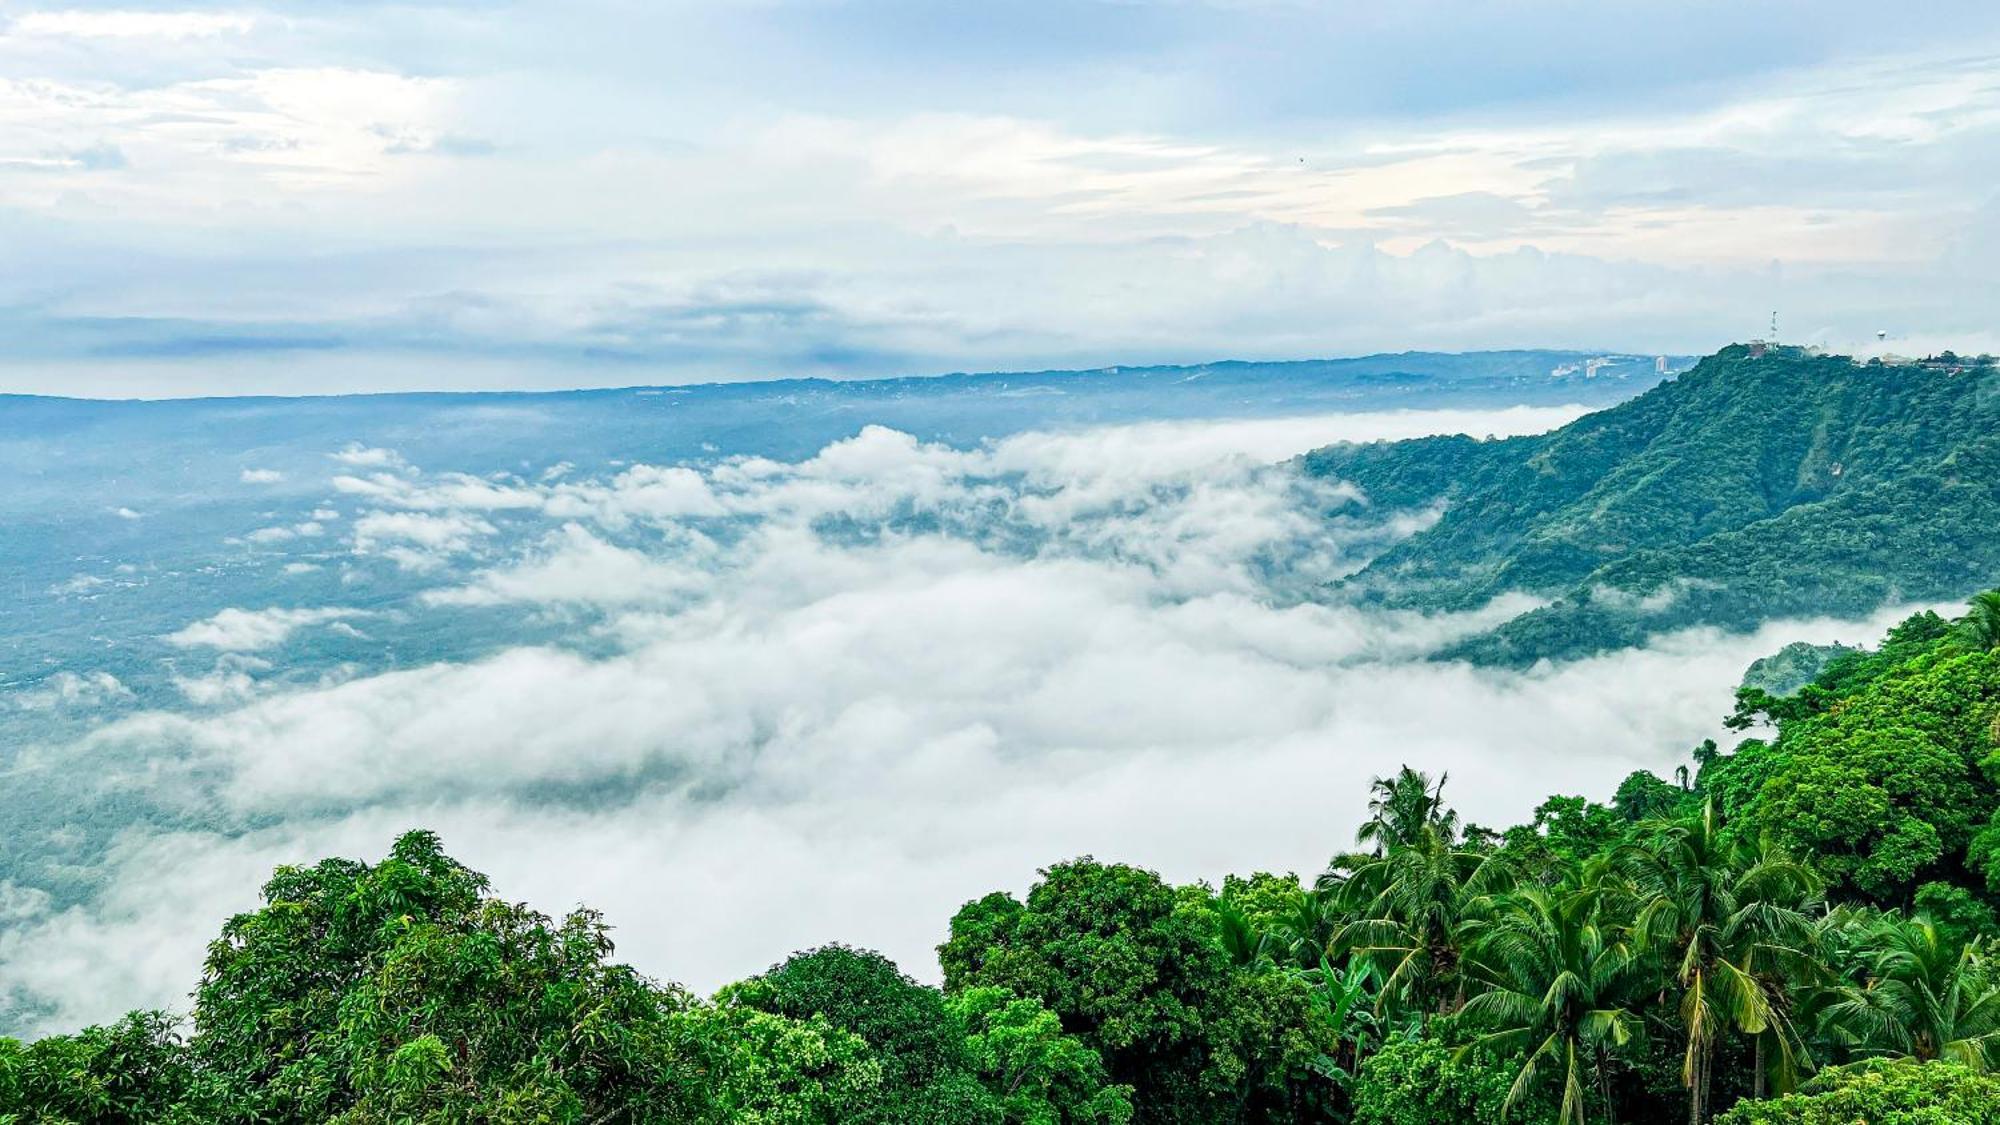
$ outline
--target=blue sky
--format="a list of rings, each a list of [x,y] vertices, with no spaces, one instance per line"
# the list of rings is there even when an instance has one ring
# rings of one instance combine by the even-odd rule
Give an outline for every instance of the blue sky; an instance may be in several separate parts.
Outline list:
[[[1885,330],[1899,349],[1991,347],[2000,214],[2000,11],[1984,4],[1708,3],[1021,2],[1002,4],[761,0],[710,5],[587,1],[556,4],[9,5],[0,30],[0,390],[103,395],[570,386],[804,375],[831,376],[1533,345],[1700,351],[1755,333],[1777,307],[1785,336],[1847,349]]]

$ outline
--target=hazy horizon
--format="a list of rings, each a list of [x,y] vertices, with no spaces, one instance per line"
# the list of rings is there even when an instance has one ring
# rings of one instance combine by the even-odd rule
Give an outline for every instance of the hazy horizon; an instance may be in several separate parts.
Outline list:
[[[1387,352],[1271,358],[1224,357],[1165,361],[1143,364],[1108,363],[1098,366],[1003,370],[948,370],[880,374],[863,372],[804,375],[769,374],[733,379],[707,379],[685,382],[611,382],[568,385],[478,386],[417,386],[375,390],[314,391],[257,390],[238,393],[129,395],[0,390],[0,400],[10,397],[72,400],[82,402],[160,402],[244,398],[329,398],[406,395],[554,395],[572,393],[635,391],[794,383],[867,383],[1044,376],[1084,376],[1139,370],[1194,370],[1234,367],[1305,367],[1361,361],[1433,356],[1463,358],[1515,354],[1547,354],[1552,356],[1667,358],[1679,368],[1697,354],[1639,352],[1628,349],[1564,347],[1540,347],[1446,350],[1409,349]],[[608,370],[622,373],[627,369],[615,367]]]

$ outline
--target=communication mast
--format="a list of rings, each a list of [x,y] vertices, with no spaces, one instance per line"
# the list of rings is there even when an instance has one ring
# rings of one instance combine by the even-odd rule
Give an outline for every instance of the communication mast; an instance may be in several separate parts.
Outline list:
[[[1773,310],[1770,317],[1770,327],[1767,336],[1760,338],[1753,339],[1749,346],[1750,350],[1749,354],[1753,357],[1761,357],[1770,349],[1778,347],[1777,338],[1778,316],[1777,310]]]

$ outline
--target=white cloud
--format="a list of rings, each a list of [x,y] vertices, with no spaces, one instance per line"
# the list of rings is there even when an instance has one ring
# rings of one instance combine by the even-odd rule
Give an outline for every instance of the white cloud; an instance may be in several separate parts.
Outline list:
[[[608,606],[665,602],[677,596],[706,591],[708,584],[706,571],[683,563],[667,563],[640,551],[610,544],[578,524],[569,524],[545,538],[542,548],[522,563],[484,573],[467,587],[428,592],[425,600],[435,605],[493,605],[511,603],[578,603]]]
[[[392,449],[364,446],[356,443],[327,455],[332,459],[344,465],[362,468],[385,468],[392,469],[404,467],[406,463],[398,452]]]
[[[954,906],[989,889],[1025,886],[1037,866],[1082,852],[1154,865],[1180,880],[1258,868],[1312,870],[1350,840],[1370,778],[1406,763],[1452,774],[1451,797],[1473,820],[1511,823],[1554,789],[1603,797],[1633,768],[1669,769],[1718,725],[1743,666],[1790,639],[1868,635],[1881,625],[1775,624],[1748,638],[1696,631],[1640,650],[1522,674],[1425,661],[1435,647],[1525,608],[1515,601],[1462,617],[1386,614],[1296,598],[1285,576],[1336,574],[1369,548],[1316,516],[1352,493],[1308,491],[1269,461],[1325,439],[1548,424],[1559,414],[1408,414],[1288,423],[1175,424],[1023,436],[965,452],[873,429],[799,462],[729,459],[671,487],[723,515],[641,515],[618,498],[656,487],[652,473],[507,486],[539,496],[544,533],[487,543],[500,560],[429,599],[571,626],[557,641],[286,689],[256,666],[222,664],[182,686],[198,709],[121,717],[60,753],[148,774],[148,792],[257,830],[128,836],[110,858],[104,892],[86,905],[0,934],[0,989],[25,986],[55,1003],[55,1027],[185,995],[204,943],[226,912],[249,904],[266,865],[329,854],[376,855],[400,829],[427,825],[508,895],[557,909],[579,900],[607,910],[628,956],[645,971],[708,988],[819,941],[846,940],[884,949],[919,976],[935,975],[930,951]],[[217,647],[269,649],[301,621],[238,610],[197,625]],[[484,517],[445,508],[380,514],[435,520]]]
[[[467,550],[477,539],[494,534],[494,526],[476,515],[458,512],[439,514],[371,511],[354,520],[352,538],[355,553],[364,555],[377,554],[392,560],[404,569],[421,571],[439,568],[447,556]]]
[[[84,595],[100,591],[104,588],[113,585],[112,581],[98,576],[82,573],[78,573],[65,580],[50,587],[50,593],[60,597]]]
[[[39,711],[58,709],[89,710],[132,700],[135,694],[114,675],[102,670],[80,673],[63,670],[48,676],[33,688],[12,691],[0,697],[22,710]]]
[[[618,931],[620,954],[648,972],[704,988],[757,971],[792,950],[838,939],[883,949],[919,977],[936,978],[932,948],[955,907],[992,889],[1024,889],[1037,867],[1077,853],[1148,864],[1179,880],[1261,868],[1313,871],[1352,839],[1370,778],[1407,763],[1452,776],[1448,795],[1473,820],[1512,823],[1553,790],[1603,798],[1629,769],[1671,770],[1697,740],[1712,735],[1746,661],[1793,639],[1850,638],[1877,624],[1787,623],[1745,639],[1704,633],[1543,675],[1490,674],[1426,663],[1325,666],[1310,651],[1265,652],[1232,636],[1214,645],[1162,633],[1104,613],[1087,591],[1066,605],[1086,612],[1060,635],[1099,637],[1071,655],[1020,646],[1057,606],[1039,598],[1017,630],[1000,604],[948,624],[949,637],[927,636],[915,621],[895,639],[887,621],[821,621],[845,635],[775,667],[724,651],[719,668],[587,661],[527,649],[474,668],[398,673],[287,702],[268,698],[220,721],[249,748],[304,734],[300,779],[282,777],[282,763],[250,764],[262,808],[341,807],[357,793],[395,791],[327,816],[301,815],[235,839],[202,832],[133,837],[112,856],[107,893],[87,907],[0,935],[0,985],[27,985],[60,1001],[50,1026],[72,1026],[141,1003],[177,1003],[221,919],[248,905],[270,866],[333,854],[378,857],[396,833],[417,824],[441,831],[451,853],[494,876],[500,893],[554,909],[579,901],[605,910]],[[623,799],[595,809],[533,804],[503,793],[496,770],[515,780],[615,781]],[[722,785],[696,797],[682,784],[632,771],[648,757],[704,767]],[[1272,623],[1294,647],[1325,643],[1319,628]],[[951,647],[965,630],[1003,649],[985,656]],[[861,664],[900,644],[907,652],[877,672]],[[1015,668],[1030,652],[1047,652],[1047,665]],[[675,686],[652,677],[666,670],[694,677]],[[917,674],[921,693],[888,681]]]
[[[273,469],[259,468],[244,468],[240,474],[240,482],[248,484],[267,484],[283,482],[287,476],[281,471]]]
[[[316,537],[324,534],[324,527],[316,521],[306,521],[294,525],[284,526],[273,526],[257,529],[249,533],[244,537],[247,541],[255,543],[277,543],[295,539]]]
[[[324,607],[295,609],[273,608],[258,610],[229,608],[165,636],[167,643],[184,648],[206,647],[231,652],[257,651],[274,648],[282,644],[301,628],[352,617],[365,616],[367,611],[348,608]]]
[[[524,488],[507,486],[464,473],[445,473],[426,480],[418,480],[393,472],[380,472],[364,477],[345,475],[336,477],[333,482],[335,489],[344,494],[366,497],[376,502],[397,507],[434,510],[451,508],[490,511],[539,507],[543,496]]]
[[[209,672],[195,676],[176,676],[173,680],[174,687],[192,704],[202,707],[240,703],[254,696],[258,692],[257,674],[271,669],[273,665],[269,661],[235,652],[224,652]],[[331,628],[340,629],[344,624],[336,622]]]

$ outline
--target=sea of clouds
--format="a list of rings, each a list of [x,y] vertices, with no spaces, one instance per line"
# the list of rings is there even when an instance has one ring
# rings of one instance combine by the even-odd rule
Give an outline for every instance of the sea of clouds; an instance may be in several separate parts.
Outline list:
[[[604,476],[429,473],[386,448],[330,451],[312,565],[391,568],[431,583],[405,605],[232,606],[163,638],[192,661],[177,705],[111,713],[83,739],[31,749],[17,768],[71,770],[175,812],[176,829],[134,826],[112,842],[88,900],[59,908],[34,886],[0,885],[0,997],[16,997],[16,1031],[74,1027],[140,1005],[185,1009],[206,943],[276,864],[336,855],[378,858],[399,831],[428,826],[504,895],[556,913],[583,903],[606,912],[624,956],[648,973],[707,989],[829,940],[879,948],[925,979],[954,908],[992,889],[1024,889],[1041,865],[1082,854],[1141,863],[1181,881],[1260,869],[1313,872],[1352,839],[1370,778],[1405,764],[1450,776],[1448,795],[1472,821],[1512,824],[1552,792],[1605,797],[1631,769],[1672,770],[1728,709],[1730,689],[1748,662],[1794,639],[1866,638],[1880,623],[1786,622],[1745,637],[1693,632],[1615,655],[1516,673],[1429,661],[1430,651],[1532,605],[1521,598],[1455,617],[1366,611],[1323,596],[1325,585],[1436,513],[1380,511],[1348,485],[1299,476],[1285,459],[1335,439],[1538,432],[1581,411],[1518,408],[1108,427],[946,447],[873,426],[798,463],[740,456],[681,466],[626,465]],[[489,613],[541,637],[470,658],[284,680],[287,657],[326,629],[364,638],[388,615],[423,622]],[[93,706],[117,686],[80,678],[47,706]]]

